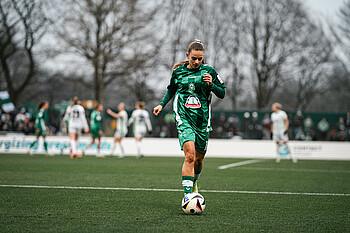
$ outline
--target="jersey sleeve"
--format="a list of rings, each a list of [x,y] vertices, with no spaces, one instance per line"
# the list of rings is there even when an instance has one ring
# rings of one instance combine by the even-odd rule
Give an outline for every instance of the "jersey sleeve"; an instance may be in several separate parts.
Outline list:
[[[161,102],[160,103],[161,106],[163,107],[172,99],[176,92],[178,87],[176,83],[175,82],[176,74],[173,72],[170,82],[171,83],[167,86],[167,90]]]
[[[209,73],[212,77],[212,81],[211,90],[216,96],[222,99],[225,97],[225,90],[226,86],[223,81],[218,74],[214,69],[211,69],[209,72]]]
[[[148,131],[152,131],[152,127],[149,114],[146,110],[145,114],[146,118],[146,123]]]
[[[135,118],[135,112],[133,112],[129,120],[128,121],[128,126],[129,126],[134,122]]]
[[[86,117],[84,108],[81,108],[81,113],[80,111],[81,115],[81,119],[84,127],[84,129],[89,129],[89,128]]]

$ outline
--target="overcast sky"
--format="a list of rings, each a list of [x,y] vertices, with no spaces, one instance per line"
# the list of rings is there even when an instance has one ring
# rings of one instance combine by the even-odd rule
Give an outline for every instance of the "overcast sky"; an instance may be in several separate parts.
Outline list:
[[[310,11],[310,13],[311,13],[317,17],[327,17],[325,18],[330,19],[334,20],[336,16],[337,12],[342,5],[344,1],[345,0],[304,0],[305,4]]]

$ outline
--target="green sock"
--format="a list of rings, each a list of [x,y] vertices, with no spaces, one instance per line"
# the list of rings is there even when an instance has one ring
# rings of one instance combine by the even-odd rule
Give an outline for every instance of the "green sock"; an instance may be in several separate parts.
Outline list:
[[[37,140],[35,140],[30,146],[30,148],[33,148],[37,142]]]
[[[194,177],[190,176],[182,176],[182,184],[184,188],[184,191],[185,195],[189,193],[192,193],[193,185]]]
[[[48,151],[47,148],[47,143],[48,142],[44,141],[44,148],[46,152]]]

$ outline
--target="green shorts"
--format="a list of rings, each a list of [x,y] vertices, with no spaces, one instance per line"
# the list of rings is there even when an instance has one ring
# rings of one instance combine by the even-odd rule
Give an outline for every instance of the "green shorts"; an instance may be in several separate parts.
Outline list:
[[[201,154],[205,154],[207,149],[208,142],[209,136],[209,132],[199,132],[194,130],[187,122],[183,122],[180,126],[177,127],[178,131],[179,142],[180,144],[181,150],[183,150],[183,144],[188,141],[194,141],[195,143],[195,150]]]
[[[101,136],[99,133],[100,129],[98,128],[91,128],[91,132],[92,138],[100,138]]]
[[[43,137],[47,136],[46,128],[44,129],[41,128],[43,127],[37,126],[35,129],[35,135],[38,136],[43,136]]]

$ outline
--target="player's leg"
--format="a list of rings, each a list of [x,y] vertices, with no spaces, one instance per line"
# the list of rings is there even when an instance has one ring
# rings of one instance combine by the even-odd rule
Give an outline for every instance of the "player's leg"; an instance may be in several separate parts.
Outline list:
[[[184,194],[192,193],[193,189],[194,175],[194,168],[196,152],[195,149],[195,145],[194,141],[187,141],[183,143],[183,147],[182,148],[184,152],[185,156],[185,159],[183,163],[182,170],[182,184],[184,188]]]
[[[69,134],[71,147],[72,151],[70,157],[72,159],[74,159],[76,157],[77,153],[77,133],[70,131]]]
[[[276,163],[280,163],[281,157],[279,151],[280,153],[280,134],[277,132],[273,132],[273,141],[275,141],[276,145]]]
[[[209,132],[205,133],[200,132],[196,132],[195,151],[196,149],[194,168],[194,181],[193,192],[197,192],[198,194],[198,182],[197,182],[200,176],[203,166],[203,162],[207,148],[209,137]]]
[[[293,163],[297,163],[297,158],[292,154],[294,153],[291,153],[290,147],[288,145],[288,141],[287,140],[283,142],[285,147],[287,148],[288,153],[290,157],[293,162]]]
[[[118,157],[123,158],[125,157],[125,153],[122,143],[122,137],[120,137],[116,139],[118,144],[119,144],[119,146],[121,150],[121,155]]]
[[[115,153],[115,152],[117,145],[117,137],[114,137],[113,146],[111,152],[110,156],[111,155],[112,157]]]
[[[100,151],[101,145],[101,137],[98,137],[97,140],[98,140],[97,151],[97,155],[96,156],[100,157],[104,157],[104,155],[102,155]]]
[[[193,192],[199,193],[198,183],[199,182],[197,182],[201,174],[201,173],[203,166],[203,162],[205,154],[199,153],[197,150],[195,155],[194,170],[194,181]]]
[[[31,153],[31,149],[38,143],[39,138],[38,134],[36,137],[36,140],[32,142],[27,152],[28,156],[29,155],[33,154]],[[35,133],[37,134],[37,132]]]
[[[280,149],[280,143],[277,139],[276,144],[276,163],[280,163],[281,157],[279,153]]]
[[[46,132],[44,136],[44,133],[42,137],[43,137],[43,143],[45,152],[47,156],[51,156],[51,154],[49,154],[48,149],[48,145],[46,139]]]
[[[135,137],[137,150],[137,158],[142,158],[143,156],[141,148],[142,142],[142,137],[140,135],[137,137]]]

